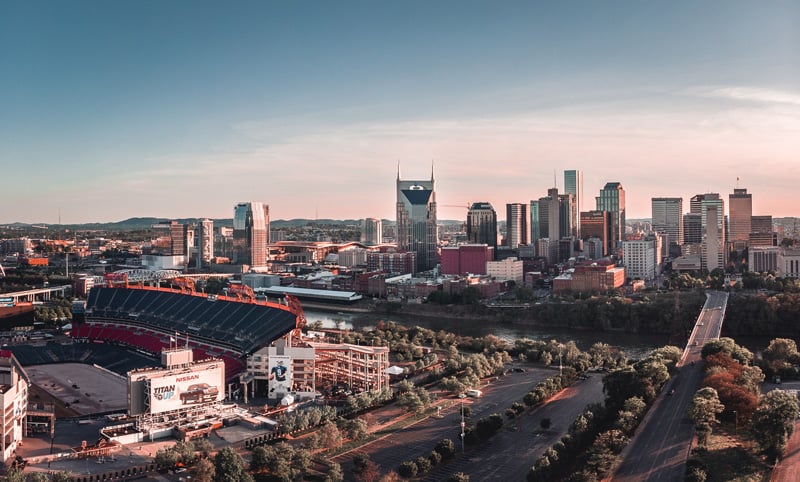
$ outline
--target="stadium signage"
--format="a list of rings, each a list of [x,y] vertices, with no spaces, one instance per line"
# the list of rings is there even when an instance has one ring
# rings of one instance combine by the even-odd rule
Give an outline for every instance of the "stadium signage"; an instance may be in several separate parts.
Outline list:
[[[176,382],[181,382],[199,379],[200,378],[199,374],[191,374],[193,375],[189,375],[176,378]]]
[[[147,377],[150,381],[150,413],[155,414],[167,411],[171,411],[198,405],[220,401],[224,399],[224,365],[216,362],[212,364],[200,364],[194,365],[186,372],[178,374],[166,372],[160,374]]]
[[[154,388],[153,392],[154,396],[157,400],[167,400],[172,398],[175,394],[175,385],[169,385],[165,386],[159,387]]]

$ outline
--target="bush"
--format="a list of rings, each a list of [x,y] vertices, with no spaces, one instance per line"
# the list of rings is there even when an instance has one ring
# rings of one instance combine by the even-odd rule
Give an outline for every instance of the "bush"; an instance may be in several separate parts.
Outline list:
[[[418,468],[415,462],[411,461],[406,461],[401,463],[398,469],[398,474],[404,477],[408,478],[415,477],[418,472]]]
[[[429,458],[422,456],[414,460],[419,473],[427,473],[433,466]]]
[[[448,439],[442,439],[436,446],[433,451],[437,452],[443,460],[447,460],[451,458],[455,455],[455,445],[452,440]]]
[[[459,472],[454,474],[447,479],[447,482],[469,482],[469,479],[470,480],[468,475],[462,472]]]
[[[428,457],[432,466],[436,466],[442,462],[442,455],[438,452],[434,450],[433,450]]]

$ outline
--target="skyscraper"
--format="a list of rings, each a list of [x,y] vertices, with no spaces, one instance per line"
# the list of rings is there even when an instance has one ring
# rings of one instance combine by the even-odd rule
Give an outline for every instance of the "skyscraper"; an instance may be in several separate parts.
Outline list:
[[[667,234],[670,244],[682,245],[684,241],[684,226],[683,217],[682,198],[676,198],[659,197],[651,199],[652,213],[652,228],[655,232]]]
[[[375,245],[383,243],[382,224],[382,220],[374,218],[365,218],[362,223],[361,242],[368,245]]]
[[[614,249],[621,248],[621,243],[625,238],[626,223],[625,192],[620,182],[608,182],[600,192],[600,195],[596,199],[596,209],[599,211],[607,211],[611,213],[613,234],[614,239],[612,240]]]
[[[697,195],[692,198],[692,208],[693,212],[699,205],[701,220],[702,246],[702,256],[703,268],[711,271],[718,268],[723,269],[726,263],[726,237],[724,207],[724,199],[717,193],[708,193]]]
[[[467,215],[467,237],[470,243],[477,244],[485,244],[496,250],[497,248],[497,216],[496,212],[489,202],[477,202],[472,204]]]
[[[736,188],[733,193],[729,195],[729,220],[730,230],[728,240],[733,244],[735,249],[739,251],[747,247],[750,234],[752,230],[751,226],[752,222],[752,194],[748,194],[746,189],[740,189]]]
[[[575,198],[573,194],[568,193],[558,195],[559,211],[559,238],[574,238],[576,235],[576,221],[575,216],[577,212],[575,210]]]
[[[233,262],[237,264],[244,264],[252,266],[262,266],[266,264],[268,257],[269,227],[269,206],[260,202],[246,202],[237,204],[234,211],[233,244]]]
[[[580,213],[583,208],[583,176],[582,171],[576,170],[564,170],[564,190],[566,194],[572,194],[574,197],[574,203],[572,207],[572,212],[571,216],[572,222],[572,235],[576,238],[581,238],[580,229]]]
[[[416,253],[417,269],[423,271],[434,268],[437,262],[437,252],[438,232],[436,212],[436,201],[434,185],[434,175],[432,167],[430,180],[401,180],[399,166],[398,168],[396,185],[397,193],[396,216],[397,244],[399,250],[410,251]]]
[[[214,255],[214,244],[213,221],[209,219],[202,219],[198,225],[198,234],[197,239],[198,247],[196,260],[198,269],[205,265],[209,265]]]
[[[596,238],[600,240],[602,248],[602,252],[599,256],[606,256],[611,252],[612,248],[613,240],[611,239],[613,234],[612,229],[611,213],[604,211],[589,211],[580,213],[582,230],[581,231],[584,240],[591,238]]]
[[[530,230],[531,234],[530,239],[530,244],[535,245],[538,240],[542,237],[540,229],[540,204],[538,200],[531,200],[529,205],[530,223]]]
[[[527,206],[523,203],[511,203],[506,205],[507,214],[506,233],[507,244],[511,249],[516,248],[520,245],[528,244],[528,227]]]

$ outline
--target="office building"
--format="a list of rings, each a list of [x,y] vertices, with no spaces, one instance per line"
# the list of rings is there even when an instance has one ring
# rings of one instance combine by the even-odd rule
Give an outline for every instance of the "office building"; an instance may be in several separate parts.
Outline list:
[[[612,214],[607,211],[589,211],[580,213],[581,221],[581,232],[584,240],[592,238],[600,239],[602,252],[599,257],[609,256],[613,249],[613,231]]]
[[[531,232],[530,243],[531,245],[535,245],[536,243],[542,236],[540,229],[540,204],[538,200],[531,200],[529,205],[530,217],[530,234]]]
[[[779,251],[778,258],[778,276],[784,278],[800,278],[800,249],[792,247],[784,247]]]
[[[233,263],[252,266],[265,266],[268,259],[268,242],[270,238],[269,217],[269,206],[260,202],[244,202],[236,205],[234,209],[233,230]]]
[[[688,213],[683,216],[684,226],[684,244],[696,244],[698,245],[702,243],[702,218],[699,212],[697,213]]]
[[[382,219],[371,218],[367,218],[362,221],[361,240],[362,243],[368,245],[375,245],[383,243],[382,223]]]
[[[596,211],[608,211],[611,215],[613,239],[612,240],[613,249],[616,250],[621,246],[621,242],[625,239],[626,219],[626,213],[625,192],[620,182],[609,182],[604,187],[596,198]]]
[[[417,260],[417,256],[415,252],[367,252],[367,270],[370,272],[384,271],[393,274],[416,274],[418,265]]]
[[[432,167],[430,180],[402,180],[398,166],[396,185],[397,212],[396,223],[397,250],[414,252],[416,256],[417,271],[423,271],[433,269],[437,263],[437,249],[438,237],[437,214],[434,173]]]
[[[683,199],[679,197],[675,198],[663,197],[655,197],[651,199],[652,215],[652,228],[654,232],[667,234],[669,243],[681,246],[684,241],[684,232]]]
[[[767,215],[765,216],[752,216],[751,221],[751,232],[749,236],[749,247],[755,247],[760,246],[765,247],[777,245],[777,237],[772,225],[772,216]]]
[[[623,286],[625,282],[626,275],[626,271],[624,267],[617,267],[612,264],[604,265],[600,265],[596,263],[589,264],[577,265],[572,272],[567,272],[560,275],[553,280],[553,294],[563,294],[571,292],[589,293],[594,292],[606,292],[614,290]]]
[[[487,262],[491,262],[494,257],[494,248],[484,244],[468,244],[455,247],[448,247],[442,248],[441,257],[441,273],[444,275],[464,275],[468,274],[481,275],[487,274]]]
[[[699,209],[702,238],[701,244],[703,268],[712,271],[716,269],[724,269],[727,258],[725,222],[724,209],[724,199],[717,193],[696,194],[692,199],[691,204],[692,213]],[[715,226],[709,226],[711,222]],[[713,219],[708,218],[713,215]]]
[[[576,218],[577,213],[575,210],[575,198],[573,194],[568,193],[558,195],[559,211],[559,239],[570,238],[574,239],[576,236],[576,224],[579,222]]]
[[[486,274],[498,280],[507,280],[514,281],[521,287],[524,281],[523,268],[524,262],[514,257],[510,257],[500,261],[490,261],[486,263]]]
[[[564,190],[566,194],[571,194],[574,200],[571,213],[571,223],[572,231],[571,236],[581,239],[580,213],[583,208],[583,175],[582,171],[576,170],[564,170]]]
[[[507,216],[506,221],[506,245],[513,249],[517,248],[520,245],[528,244],[528,227],[527,206],[523,203],[511,203],[506,205]]]
[[[770,272],[777,273],[778,269],[778,259],[781,248],[777,246],[751,246],[748,250],[749,259],[748,264],[749,271],[754,272]]]
[[[729,241],[737,251],[741,251],[748,246],[752,223],[752,194],[748,194],[746,189],[740,189],[736,188],[733,194],[729,194],[729,225],[730,223]]]
[[[197,237],[198,247],[196,260],[198,269],[211,264],[211,260],[214,258],[214,228],[213,221],[209,219],[202,219],[198,225],[198,233]]]
[[[468,242],[472,244],[485,244],[496,250],[497,246],[497,216],[496,212],[489,202],[477,202],[472,204],[467,215],[467,234]]]
[[[658,264],[656,264],[658,251],[657,246],[657,242],[654,238],[639,240],[623,241],[623,264],[625,268],[627,277],[631,279],[638,279],[648,281],[655,279],[657,275]]]

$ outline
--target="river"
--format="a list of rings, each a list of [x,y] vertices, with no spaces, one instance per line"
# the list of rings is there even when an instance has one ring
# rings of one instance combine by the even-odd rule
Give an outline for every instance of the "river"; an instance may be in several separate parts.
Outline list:
[[[561,342],[574,341],[580,349],[587,350],[594,342],[603,342],[621,348],[630,358],[639,358],[651,350],[669,344],[668,335],[657,335],[561,329],[509,323],[494,323],[484,320],[465,320],[418,318],[411,315],[396,314],[392,315],[374,314],[333,313],[313,310],[305,310],[306,318],[309,324],[320,320],[325,328],[355,329],[373,327],[380,321],[393,321],[404,326],[419,326],[435,330],[442,330],[466,336],[479,337],[492,334],[508,341],[524,338],[543,340],[555,339]]]

